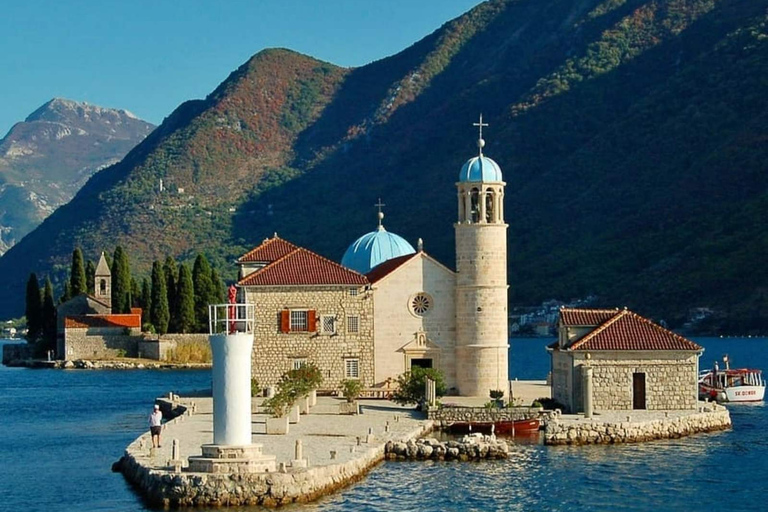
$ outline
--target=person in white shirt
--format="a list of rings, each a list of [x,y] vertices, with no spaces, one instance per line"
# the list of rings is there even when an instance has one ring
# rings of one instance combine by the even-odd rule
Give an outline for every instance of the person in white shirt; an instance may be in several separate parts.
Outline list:
[[[160,448],[160,436],[162,428],[161,424],[162,422],[162,413],[160,409],[159,405],[155,404],[152,412],[149,417],[149,422],[152,440],[153,447]]]

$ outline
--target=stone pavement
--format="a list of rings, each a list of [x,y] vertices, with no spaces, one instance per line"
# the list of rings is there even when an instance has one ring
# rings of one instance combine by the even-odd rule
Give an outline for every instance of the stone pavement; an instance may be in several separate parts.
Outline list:
[[[332,397],[318,397],[316,406],[310,409],[310,415],[302,415],[298,424],[290,424],[289,435],[265,435],[266,414],[259,411],[264,398],[254,398],[252,404],[252,442],[263,444],[263,454],[275,455],[277,464],[284,462],[288,465],[294,458],[296,439],[302,439],[304,458],[308,459],[310,467],[342,463],[354,459],[364,452],[389,440],[397,440],[419,434],[429,424],[423,413],[418,412],[412,407],[405,408],[385,400],[360,400],[362,414],[354,416],[338,415],[338,405],[344,400]],[[172,455],[173,438],[179,440],[181,458],[186,466],[186,459],[192,455],[201,455],[200,445],[213,442],[212,398],[182,398],[175,402],[191,409],[191,403],[196,403],[196,413],[181,416],[166,424],[163,430],[160,449],[150,451],[151,440],[147,432],[131,444],[126,451],[135,457],[147,468],[165,469]],[[369,444],[365,442],[370,428],[375,436]],[[331,451],[336,451],[336,458],[331,460]],[[384,431],[389,421],[389,432]]]

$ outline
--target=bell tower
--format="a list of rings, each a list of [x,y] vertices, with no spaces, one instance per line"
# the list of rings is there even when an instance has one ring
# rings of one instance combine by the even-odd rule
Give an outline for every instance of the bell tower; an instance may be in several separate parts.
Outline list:
[[[463,165],[457,184],[458,194],[458,217],[455,226],[456,262],[457,277],[456,286],[456,349],[457,387],[462,396],[488,396],[490,390],[498,389],[508,393],[508,337],[507,306],[508,302],[507,267],[507,225],[504,220],[503,202],[505,185],[499,165],[483,154],[484,142],[481,129],[489,124],[483,123],[481,114],[479,122],[472,125],[479,127],[478,154]]]
[[[111,272],[104,253],[102,252],[94,274],[94,296],[101,302],[107,305],[111,308]]]

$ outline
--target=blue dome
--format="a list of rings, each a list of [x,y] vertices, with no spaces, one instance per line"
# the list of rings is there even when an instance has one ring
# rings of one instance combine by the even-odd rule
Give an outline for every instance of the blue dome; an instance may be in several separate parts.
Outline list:
[[[478,156],[470,159],[464,164],[460,172],[459,182],[503,182],[501,170],[497,163],[488,157],[482,156]]]
[[[396,234],[387,232],[381,225],[378,229],[362,236],[349,246],[342,259],[341,264],[346,267],[363,274],[368,273],[371,269],[388,260],[402,256],[415,253],[415,249],[404,239]]]

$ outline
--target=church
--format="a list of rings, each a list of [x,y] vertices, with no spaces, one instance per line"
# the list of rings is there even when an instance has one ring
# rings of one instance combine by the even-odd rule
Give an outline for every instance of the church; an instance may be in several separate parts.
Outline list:
[[[239,301],[256,305],[256,326],[253,355],[253,377],[262,386],[274,385],[285,371],[312,362],[324,372],[324,387],[337,390],[344,379],[358,379],[368,388],[385,388],[401,374],[416,366],[441,369],[450,392],[464,396],[488,396],[489,390],[508,390],[507,273],[507,225],[504,220],[504,183],[499,165],[483,154],[482,115],[479,124],[478,154],[462,165],[457,180],[457,216],[454,224],[456,252],[455,272],[426,253],[419,238],[416,248],[401,237],[385,229],[380,200],[377,228],[353,241],[338,264],[275,235],[239,258]]]

